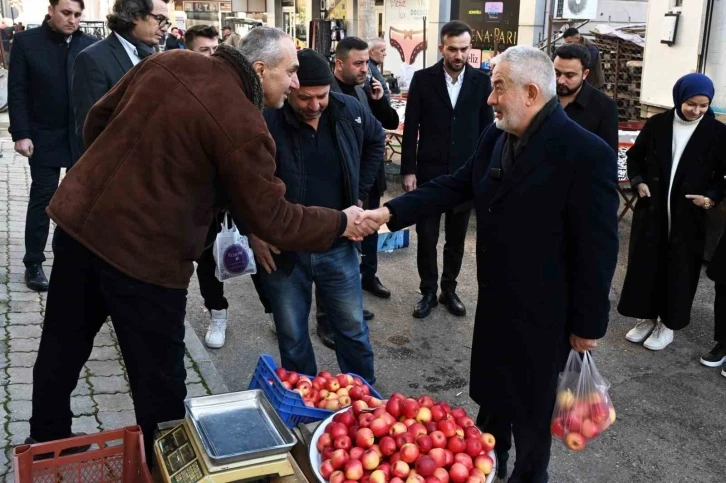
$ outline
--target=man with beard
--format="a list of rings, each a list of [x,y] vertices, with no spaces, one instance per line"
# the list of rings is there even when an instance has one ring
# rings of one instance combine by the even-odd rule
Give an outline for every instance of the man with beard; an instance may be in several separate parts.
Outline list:
[[[581,45],[587,49],[590,55],[590,61],[586,67],[590,70],[591,74],[587,80],[595,89],[600,89],[604,86],[605,81],[598,47],[586,38],[582,36],[577,28],[569,27],[563,34],[563,40],[566,45]]]
[[[603,141],[571,121],[557,102],[553,64],[544,52],[529,46],[515,46],[497,56],[492,76],[493,90],[488,101],[496,113],[496,125],[485,129],[471,158],[454,174],[441,176],[415,190],[385,204],[381,209],[359,215],[359,221],[368,218],[396,230],[473,200],[477,219],[477,244],[478,300],[472,345],[470,395],[481,407],[476,425],[495,436],[499,478],[507,477],[507,461],[513,433],[516,446],[516,462],[508,483],[547,483],[551,442],[550,425],[558,379],[571,348],[579,352],[594,349],[607,330],[609,310],[608,296],[618,256],[618,199],[615,154]]]
[[[135,65],[145,58],[153,54],[171,23],[168,17],[168,0],[115,0],[111,13],[106,17],[111,34],[105,39],[96,43],[79,54],[73,66],[72,85],[72,97],[76,134],[80,143],[80,151],[84,152],[86,148],[83,141],[83,130],[85,121],[90,108],[102,97]]]
[[[598,136],[604,141],[617,153],[618,147],[618,112],[616,103],[604,93],[596,89],[586,81],[590,72],[586,66],[590,64],[590,55],[587,49],[581,45],[575,44],[569,44],[557,48],[554,63],[557,84],[557,92],[560,103],[569,117],[585,129]]]
[[[84,7],[83,0],[50,0],[48,15],[40,27],[19,33],[15,37],[12,57],[10,63],[8,86],[8,101],[11,133],[16,153],[28,158],[31,180],[25,227],[24,282],[33,291],[48,291],[48,281],[41,266],[46,259],[44,253],[50,228],[50,220],[45,210],[58,187],[61,168],[70,168],[80,156],[72,117],[69,78],[74,60],[82,50],[95,42],[94,38],[78,30]]]
[[[468,65],[468,56],[471,45],[471,29],[464,22],[452,21],[442,26],[439,50],[444,58],[438,63],[414,74],[408,93],[402,147],[401,171],[404,191],[408,192],[437,176],[455,173],[473,153],[480,134],[492,121],[492,112],[486,101],[491,90],[489,76],[482,71]],[[446,242],[444,247],[440,297],[437,301],[438,281],[437,250],[441,218],[441,213],[418,221],[416,228],[418,238],[417,261],[422,298],[415,306],[412,317],[425,318],[439,302],[443,303],[449,312],[457,316],[464,316],[467,310],[456,293],[457,279],[462,264],[466,235],[472,206],[468,203],[453,207],[446,212],[445,231]]]

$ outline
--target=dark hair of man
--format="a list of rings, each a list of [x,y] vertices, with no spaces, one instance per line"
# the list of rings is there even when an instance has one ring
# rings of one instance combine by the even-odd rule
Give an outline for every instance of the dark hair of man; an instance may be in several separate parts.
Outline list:
[[[134,22],[137,18],[146,19],[148,15],[152,12],[154,7],[153,0],[115,0],[111,13],[107,17],[108,28],[113,31],[122,33],[131,31],[134,27]],[[169,3],[169,0],[161,0],[165,3]]]
[[[224,30],[228,30],[232,31],[233,30],[231,26],[227,25],[226,24],[223,28],[223,32]]]
[[[49,0],[50,5],[53,7],[59,6],[58,5],[60,0]],[[85,5],[84,0],[72,0],[74,1],[79,4],[80,4],[82,10],[85,10]],[[18,24],[21,24],[21,22],[18,22]]]
[[[458,20],[454,20],[447,23],[442,27],[440,34],[440,38],[442,43],[446,38],[451,37],[457,37],[466,33],[468,33],[471,37],[472,33],[471,28],[464,22]]]
[[[336,59],[339,59],[343,61],[347,59],[349,55],[352,50],[362,51],[368,49],[368,44],[360,38],[354,37],[346,37],[337,44],[335,52]]]
[[[563,34],[563,38],[568,38],[573,37],[580,34],[579,30],[577,28],[571,27],[567,29],[566,29],[564,33]]]
[[[557,48],[555,52],[555,57],[559,57],[566,60],[577,59],[582,63],[584,70],[589,68],[591,61],[591,56],[587,48],[579,44],[566,44]]]
[[[219,33],[214,25],[196,25],[191,27],[185,32],[184,36],[184,40],[187,48],[190,48],[194,41],[198,37],[202,37],[212,39],[219,37]]]

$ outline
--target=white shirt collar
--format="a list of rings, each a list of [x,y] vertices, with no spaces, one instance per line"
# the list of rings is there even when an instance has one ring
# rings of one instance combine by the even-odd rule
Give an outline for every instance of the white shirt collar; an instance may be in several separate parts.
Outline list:
[[[138,55],[138,51],[136,47],[127,40],[118,34],[119,33],[114,32],[114,33],[121,43],[128,55],[133,65],[138,64],[141,60],[140,56]]]
[[[444,70],[445,77],[447,84],[454,86],[457,85],[461,85],[461,83],[463,83],[464,76],[466,68],[463,68],[458,77],[457,80],[456,84],[453,83],[453,79],[445,69]]]

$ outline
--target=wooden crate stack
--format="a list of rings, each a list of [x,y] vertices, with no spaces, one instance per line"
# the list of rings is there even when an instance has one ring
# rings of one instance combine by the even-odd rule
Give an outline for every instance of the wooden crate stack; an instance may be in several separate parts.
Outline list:
[[[640,101],[640,93],[643,65],[643,48],[629,41],[615,37],[606,36],[595,34],[592,41],[598,48],[600,52],[605,84],[602,90],[616,101],[620,121],[627,121],[639,119],[641,110]]]

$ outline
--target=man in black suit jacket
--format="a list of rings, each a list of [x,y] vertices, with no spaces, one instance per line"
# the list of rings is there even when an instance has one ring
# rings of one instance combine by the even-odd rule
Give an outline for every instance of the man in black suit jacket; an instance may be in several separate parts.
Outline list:
[[[82,33],[78,28],[84,7],[83,0],[51,0],[47,16],[40,27],[17,33],[15,37],[9,72],[8,97],[10,128],[16,151],[29,159],[31,183],[25,230],[25,283],[31,290],[42,291],[48,290],[48,282],[42,267],[50,222],[45,210],[58,186],[61,168],[68,168],[80,157],[71,114],[69,80],[72,64],[78,53],[95,41],[93,37]]]
[[[72,99],[75,122],[75,129],[80,145],[81,152],[85,151],[83,140],[83,128],[86,117],[91,107],[113,87],[130,69],[144,58],[156,52],[156,48],[170,24],[168,17],[168,0],[116,0],[113,6],[112,13],[108,15],[108,24],[111,34],[106,38],[80,53],[77,58],[73,67],[72,86]]]
[[[468,65],[468,56],[471,45],[471,30],[464,22],[452,21],[442,26],[440,51],[444,58],[432,67],[415,72],[408,93],[402,147],[401,171],[404,191],[411,191],[420,185],[438,176],[456,172],[473,153],[480,134],[492,121],[492,111],[486,102],[491,89],[488,75]],[[456,281],[461,267],[471,207],[464,204],[447,211],[445,226],[446,243],[444,249],[440,300],[453,315],[462,316],[466,314],[466,308],[456,294]],[[414,309],[413,317],[426,318],[437,304],[438,274],[436,249],[439,235],[441,215],[437,214],[416,224],[418,239],[417,262],[420,279],[420,289],[423,296]]]
[[[586,82],[590,71],[586,66],[590,64],[590,53],[584,46],[577,44],[567,44],[558,48],[555,55],[554,65],[557,82],[557,92],[560,103],[568,116],[582,127],[601,138],[617,153],[619,140],[618,133],[618,111],[615,101]]]
[[[506,478],[508,452],[515,437],[516,462],[508,483],[547,483],[551,441],[550,426],[558,380],[571,348],[579,352],[594,349],[607,330],[609,311],[609,293],[618,255],[618,200],[615,154],[605,143],[570,120],[557,103],[553,64],[546,54],[530,46],[511,47],[498,56],[492,77],[494,91],[488,100],[496,112],[496,125],[485,130],[472,157],[454,174],[441,176],[415,190],[385,204],[383,208],[360,215],[357,222],[369,218],[397,230],[422,219],[473,200],[477,217],[477,242],[478,300],[471,354],[470,397],[481,406],[476,425],[495,436],[499,478]]]

